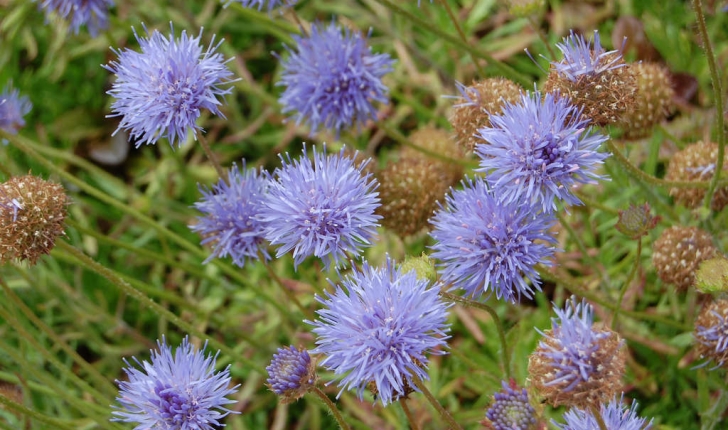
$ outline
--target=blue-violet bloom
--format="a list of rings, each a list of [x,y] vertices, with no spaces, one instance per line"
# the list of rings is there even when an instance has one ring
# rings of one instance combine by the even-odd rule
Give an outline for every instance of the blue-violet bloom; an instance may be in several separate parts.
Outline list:
[[[215,35],[205,51],[200,44],[202,32],[196,37],[190,37],[184,30],[180,38],[175,39],[172,24],[169,39],[155,30],[149,38],[140,37],[134,29],[134,34],[141,48],[141,52],[129,50],[114,50],[120,59],[102,67],[116,74],[117,78],[108,94],[116,99],[111,107],[113,114],[106,117],[123,117],[117,130],[126,129],[138,147],[142,144],[155,144],[160,137],[166,137],[173,148],[176,141],[181,145],[191,129],[195,138],[197,130],[203,129],[195,123],[204,108],[217,115],[225,117],[219,109],[221,103],[217,97],[231,92],[231,88],[221,88],[220,85],[231,82],[232,73],[227,68],[222,54],[215,52],[222,40],[215,46]]]
[[[270,176],[265,170],[246,169],[245,160],[241,170],[235,165],[230,169],[227,180],[223,178],[209,190],[201,186],[202,199],[193,206],[205,215],[197,217],[198,223],[189,227],[203,237],[201,244],[211,244],[213,248],[211,255],[203,262],[206,263],[217,257],[223,258],[229,255],[236,266],[243,267],[246,260],[256,260],[260,253],[266,260],[270,259],[265,244],[263,224],[257,219],[262,207],[261,202],[267,192]]]
[[[652,420],[648,421],[644,418],[639,417],[636,412],[637,402],[634,400],[629,408],[625,409],[623,405],[623,395],[618,399],[615,398],[606,404],[600,404],[600,414],[608,430],[648,430],[652,429]],[[553,420],[551,422],[561,430],[596,430],[600,428],[591,410],[588,409],[572,408],[563,415],[567,424],[560,424]]]
[[[571,191],[576,184],[596,183],[596,179],[605,179],[595,171],[609,155],[597,152],[598,147],[609,138],[598,132],[592,132],[587,127],[589,119],[581,115],[581,110],[570,104],[568,99],[549,93],[542,99],[540,92],[522,95],[520,103],[505,103],[502,115],[490,115],[491,126],[479,129],[478,134],[485,142],[477,145],[475,150],[480,158],[480,172],[486,172],[488,181],[505,203],[528,203],[541,205],[544,212],[556,210],[555,199],[560,199],[569,205],[582,203]]]
[[[315,370],[315,366],[306,350],[291,346],[278,349],[274,355],[270,365],[265,368],[269,375],[266,382],[273,392],[282,398],[282,403],[289,403],[301,397],[315,385],[317,377]]]
[[[347,128],[355,124],[360,125],[368,119],[374,119],[377,114],[372,102],[387,102],[386,94],[388,90],[381,80],[382,76],[393,70],[393,61],[388,54],[373,54],[361,33],[341,29],[333,22],[323,29],[320,24],[312,24],[309,36],[292,35],[297,45],[295,50],[285,47],[291,56],[282,61],[283,73],[279,85],[286,87],[279,100],[283,107],[283,113],[294,112],[293,117],[297,125],[303,122],[309,124],[311,134],[316,133],[320,127],[335,131],[337,138],[342,128]]]
[[[135,360],[142,369],[137,369],[124,360],[128,367],[124,369],[128,377],[128,381],[117,381],[120,391],[117,401],[122,405],[114,411],[112,421],[119,421],[137,423],[135,430],[151,429],[188,430],[211,430],[221,425],[220,420],[232,412],[224,406],[236,402],[225,397],[236,392],[238,386],[229,388],[231,380],[228,367],[219,373],[215,371],[216,356],[203,354],[207,344],[200,350],[195,350],[186,337],[174,353],[163,338],[158,344],[158,350],[151,352],[151,362]]]
[[[555,222],[553,215],[541,213],[527,204],[511,201],[501,203],[483,178],[463,180],[463,190],[452,190],[446,197],[446,206],[439,209],[430,221],[434,228],[430,233],[434,241],[432,257],[440,260],[438,267],[443,281],[464,289],[471,298],[478,298],[488,291],[495,291],[497,298],[515,302],[520,300],[521,294],[531,299],[534,288],[540,291],[540,283],[538,274],[534,267],[538,263],[549,265],[556,241],[547,231]]]
[[[229,6],[232,3],[240,3],[242,7],[249,8],[254,8],[258,10],[258,11],[262,11],[264,5],[269,13],[275,8],[279,6],[283,8],[290,7],[296,4],[298,0],[221,0],[225,2],[225,7]]]
[[[280,156],[283,165],[274,172],[275,180],[271,182],[259,218],[265,226],[265,237],[274,245],[281,245],[277,251],[277,258],[292,250],[296,268],[307,257],[312,255],[322,259],[327,270],[333,262],[337,267],[347,252],[358,256],[363,246],[370,246],[381,217],[374,213],[381,203],[377,192],[378,182],[368,173],[361,172],[369,160],[359,165],[353,158],[345,156],[343,149],[337,154],[313,151],[313,162],[309,159],[304,145],[302,157],[292,161],[290,155]]]
[[[593,45],[582,36],[574,34],[572,29],[569,36],[565,37],[562,43],[555,44],[563,54],[565,59],[558,61],[551,62],[553,68],[560,74],[573,82],[578,80],[580,76],[587,75],[593,76],[598,75],[607,71],[626,66],[622,60],[622,54],[617,50],[607,51],[601,46],[599,32],[594,30],[594,40]]]
[[[22,118],[31,110],[32,106],[27,96],[20,96],[19,91],[8,84],[0,95],[0,128],[6,132],[12,134],[16,134],[18,130],[25,125],[25,120]]]
[[[512,380],[510,384],[502,381],[502,390],[494,394],[494,400],[486,412],[486,428],[494,430],[535,430],[538,421],[537,421],[535,409],[531,406],[526,388],[519,388]]]
[[[345,375],[339,384],[342,392],[346,389],[355,389],[361,399],[368,384],[373,382],[379,399],[384,406],[416,389],[413,379],[425,380],[429,379],[427,372],[428,354],[439,355],[446,353],[440,348],[446,345],[448,327],[446,323],[449,305],[441,300],[438,288],[430,287],[427,280],[418,278],[415,271],[404,273],[396,267],[394,261],[388,257],[383,267],[372,267],[365,261],[360,270],[355,270],[336,286],[334,292],[326,292],[326,298],[316,297],[325,308],[318,311],[319,319],[314,322],[305,321],[314,326],[312,331],[317,335],[316,348],[311,352],[324,355],[321,365],[339,375]]]
[[[106,30],[109,25],[109,9],[114,6],[114,0],[43,0],[40,6],[45,12],[47,16],[54,13],[66,19],[70,19],[70,27],[77,35],[82,25],[86,25],[91,36],[96,37],[100,31]]]

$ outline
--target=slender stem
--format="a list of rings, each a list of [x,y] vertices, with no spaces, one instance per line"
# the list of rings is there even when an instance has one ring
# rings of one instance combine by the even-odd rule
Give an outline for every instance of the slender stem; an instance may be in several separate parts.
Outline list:
[[[294,303],[307,319],[312,320],[315,318],[314,314],[308,309],[304,307],[298,299],[289,288],[287,288],[281,279],[278,275],[273,269],[268,262],[264,257],[261,252],[258,252],[258,258],[263,264],[269,274],[284,293],[290,301]]]
[[[708,190],[705,196],[704,207],[710,210],[712,200],[716,189],[723,166],[725,147],[724,115],[723,106],[723,95],[721,81],[718,68],[717,67],[711,42],[708,34],[703,11],[702,0],[694,0],[692,1],[696,16],[699,30],[703,43],[711,75],[716,107],[716,113],[718,149],[715,174],[711,180]]]
[[[447,0],[440,0],[440,4],[445,8],[451,21],[455,27],[461,39],[464,44],[469,45],[469,42],[458,20],[453,13]],[[483,79],[486,75],[480,63],[472,51],[470,51],[469,54],[478,72]]]
[[[442,417],[446,422],[449,428],[455,430],[462,430],[462,428],[455,420],[449,412],[442,406],[428,389],[424,383],[421,379],[417,377],[413,377],[412,381],[416,387],[420,390],[433,407],[439,412]]]
[[[604,421],[602,416],[599,410],[596,406],[592,405],[591,404],[590,409],[590,410],[598,425],[600,430],[609,430],[609,429]]]
[[[494,309],[489,306],[479,302],[467,299],[449,292],[441,291],[440,294],[445,299],[458,304],[483,310],[489,313],[495,322],[502,347],[505,373],[508,380],[511,376],[511,367],[510,352],[508,348],[504,330],[502,322]]]
[[[64,430],[75,430],[77,427],[65,424],[63,421],[50,417],[28,408],[0,394],[0,403],[7,409],[24,415],[36,420],[37,421],[48,425],[55,429]]]
[[[636,251],[635,261],[631,271],[630,272],[621,289],[617,305],[614,310],[612,319],[611,328],[613,329],[615,328],[617,319],[622,306],[624,296],[628,288],[635,276],[640,265],[641,260],[642,244],[642,239],[641,236],[638,240],[637,253]]]
[[[336,406],[323,391],[318,388],[314,386],[310,392],[314,393],[326,406],[333,416],[339,425],[342,430],[351,430],[350,426],[344,421],[343,417],[340,412]]]
[[[212,151],[204,135],[200,131],[198,138],[198,140],[204,151],[208,159],[213,165],[218,175],[222,180],[227,181],[227,177],[224,172],[216,156]]]
[[[406,397],[402,397],[398,400],[406,416],[411,428],[411,430],[419,430],[419,427],[418,427],[414,417],[407,403],[407,399]]]

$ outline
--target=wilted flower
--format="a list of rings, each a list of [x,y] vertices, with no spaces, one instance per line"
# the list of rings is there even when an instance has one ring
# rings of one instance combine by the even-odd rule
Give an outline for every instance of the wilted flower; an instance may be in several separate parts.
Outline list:
[[[166,137],[173,148],[176,140],[179,146],[186,140],[189,130],[196,138],[196,132],[203,129],[195,123],[204,108],[217,115],[224,116],[220,110],[218,96],[230,93],[230,88],[222,89],[220,85],[230,82],[232,74],[227,68],[222,55],[215,52],[221,43],[214,45],[214,36],[205,52],[200,44],[202,32],[196,37],[189,37],[184,30],[181,37],[175,40],[173,28],[170,23],[171,35],[167,38],[155,30],[149,38],[139,37],[134,29],[134,34],[141,48],[141,53],[127,49],[114,51],[119,57],[118,61],[113,61],[102,67],[116,74],[117,78],[108,94],[117,99],[111,106],[113,113],[107,117],[123,117],[116,131],[123,129],[130,131],[130,139],[136,141],[136,146],[156,143],[159,138]]]
[[[32,105],[27,96],[20,96],[19,90],[13,89],[9,83],[0,95],[0,128],[6,132],[12,134],[16,134],[18,130],[24,126],[25,122],[23,118],[31,109]]]
[[[286,87],[279,100],[283,107],[283,113],[292,112],[297,124],[304,122],[308,124],[313,135],[322,126],[339,134],[341,129],[360,124],[370,118],[375,118],[376,112],[372,102],[376,101],[386,103],[387,89],[381,81],[382,76],[391,71],[393,62],[387,54],[373,54],[360,33],[340,29],[334,22],[322,29],[319,24],[312,24],[309,36],[292,35],[297,45],[296,51],[287,47],[290,57],[282,61],[283,73],[279,84]]]
[[[209,430],[221,425],[220,420],[232,412],[224,406],[236,402],[225,397],[236,392],[238,387],[229,388],[230,383],[229,366],[221,372],[215,372],[216,356],[204,355],[205,346],[200,350],[195,350],[186,337],[174,353],[163,338],[156,351],[152,351],[151,362],[134,360],[143,370],[137,369],[124,360],[128,367],[124,369],[128,377],[128,381],[117,381],[121,390],[116,400],[122,405],[112,412],[114,421],[138,423],[136,429]]]
[[[107,29],[109,24],[109,9],[114,6],[114,0],[43,0],[39,7],[44,9],[47,15],[55,13],[66,19],[70,19],[70,27],[77,35],[82,25],[86,25],[91,36],[96,37],[100,31]]]
[[[315,385],[317,377],[316,375],[315,366],[308,353],[305,349],[298,349],[291,346],[287,347],[279,348],[274,355],[270,364],[266,369],[269,375],[267,379],[267,384],[275,394],[282,397],[282,403],[289,403],[296,400],[301,397]]]
[[[296,4],[297,0],[221,0],[225,3],[225,7],[229,6],[232,3],[240,3],[242,7],[249,8],[254,8],[261,12],[264,6],[267,8],[268,12],[270,12],[275,8],[280,6],[285,8],[292,6]]]
[[[617,333],[605,328],[594,328],[592,306],[583,301],[579,303],[573,295],[563,310],[555,309],[558,318],[552,318],[552,328],[544,333],[537,329],[543,337],[536,351],[530,356],[528,370],[533,388],[549,403],[554,406],[565,405],[584,408],[597,405],[610,399],[622,391],[622,377],[625,367],[626,354],[623,348],[624,342]]]
[[[486,412],[486,419],[483,424],[489,429],[494,430],[535,430],[538,424],[535,409],[531,406],[526,388],[519,388],[512,379],[510,384],[502,381],[502,390],[493,394],[493,401]]]
[[[314,322],[306,321],[314,326],[312,331],[318,336],[316,349],[311,352],[324,355],[321,365],[339,375],[345,375],[340,383],[342,390],[355,388],[360,398],[368,384],[372,383],[383,406],[416,390],[412,379],[427,380],[427,354],[444,354],[443,350],[435,349],[445,345],[447,327],[446,322],[448,305],[441,301],[438,288],[429,288],[428,280],[418,279],[414,271],[403,273],[395,267],[394,261],[387,257],[386,266],[374,269],[365,261],[360,271],[356,270],[346,277],[333,293],[326,291],[326,299],[317,296],[318,301],[324,305],[324,309],[317,311],[319,319]]]
[[[259,219],[265,226],[265,237],[274,245],[281,245],[277,252],[277,258],[293,249],[294,264],[298,266],[305,258],[311,255],[321,258],[327,270],[332,262],[337,266],[347,253],[358,255],[362,247],[370,245],[381,217],[373,213],[380,204],[376,190],[379,184],[370,175],[361,173],[367,163],[355,163],[353,158],[346,157],[343,149],[337,154],[326,155],[325,150],[318,153],[314,147],[313,164],[308,157],[304,146],[302,158],[292,161],[289,154],[281,158],[283,165],[274,172],[275,180],[271,182],[268,192],[262,203]]]
[[[696,227],[673,226],[662,231],[661,235],[653,244],[652,262],[659,277],[663,282],[674,285],[679,289],[686,289],[694,285],[695,273],[702,261],[709,259],[716,255],[717,250],[713,244],[711,235],[705,231]]]
[[[636,413],[637,403],[635,400],[627,410],[622,403],[623,394],[618,401],[615,396],[605,407],[605,403],[600,404],[600,414],[608,430],[648,430],[652,429],[652,420],[648,421],[644,418],[640,418]],[[561,424],[552,420],[552,423],[562,430],[596,430],[600,428],[591,410],[587,409],[572,408],[563,415],[567,424]]]
[[[271,259],[264,244],[264,232],[262,223],[257,219],[262,207],[262,200],[266,194],[270,178],[267,172],[254,169],[248,170],[243,160],[242,172],[235,164],[229,171],[228,179],[222,178],[210,190],[200,187],[203,199],[193,206],[205,215],[197,217],[198,223],[189,228],[203,236],[202,245],[211,244],[214,250],[205,261],[205,264],[216,257],[231,256],[235,265],[243,267],[246,260],[258,259],[259,253],[266,259]]]
[[[707,359],[706,364],[710,362],[715,362],[716,367],[722,367],[728,360],[728,300],[724,299],[720,299],[711,302],[702,308],[695,324],[694,336],[697,342],[697,349],[701,358]]]
[[[700,141],[686,146],[683,150],[677,152],[670,158],[665,177],[667,181],[685,181],[689,182],[710,181],[715,176],[717,167],[716,161],[718,156],[719,147],[717,143]],[[676,202],[688,208],[695,209],[701,205],[705,197],[706,189],[695,187],[687,188],[671,188],[669,192]],[[711,203],[711,209],[717,212],[721,211],[728,203],[728,186],[723,186],[715,189]],[[723,155],[722,177],[728,173],[728,151]]]
[[[488,181],[494,189],[496,194],[506,203],[521,203],[525,201],[542,207],[544,212],[556,210],[556,199],[562,200],[567,204],[581,204],[580,200],[572,193],[572,188],[578,184],[594,183],[604,177],[594,172],[609,154],[596,152],[599,146],[609,138],[597,132],[591,133],[587,126],[589,120],[580,115],[580,110],[569,104],[568,100],[552,94],[546,94],[543,101],[539,92],[522,96],[519,104],[506,104],[502,114],[490,116],[491,126],[479,130],[480,137],[488,143],[476,145],[476,152],[481,158],[479,171],[486,172]]]
[[[664,120],[671,110],[674,93],[671,84],[670,72],[666,67],[656,63],[642,62],[630,65],[636,78],[635,102],[629,111],[625,113],[622,122],[627,137],[634,138],[646,137],[650,135],[654,126]]]
[[[495,291],[497,298],[517,302],[522,294],[531,299],[534,288],[539,290],[539,278],[534,266],[539,263],[550,265],[548,258],[553,254],[555,239],[546,231],[554,224],[554,216],[538,212],[535,208],[517,201],[499,202],[485,180],[478,178],[464,181],[464,189],[452,191],[446,198],[447,206],[437,211],[431,221],[435,228],[429,233],[435,241],[432,257],[441,261],[439,266],[443,281],[462,288],[474,299],[489,291]]]

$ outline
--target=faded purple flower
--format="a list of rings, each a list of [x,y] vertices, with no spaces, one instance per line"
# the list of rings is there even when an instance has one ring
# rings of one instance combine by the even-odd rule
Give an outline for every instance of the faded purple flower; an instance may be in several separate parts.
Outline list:
[[[195,123],[204,108],[217,115],[225,117],[219,109],[221,103],[217,97],[231,92],[230,88],[222,89],[220,85],[230,83],[232,74],[225,65],[226,61],[221,54],[215,52],[222,40],[215,46],[215,35],[205,51],[200,44],[202,29],[197,37],[189,37],[184,30],[180,38],[174,40],[174,32],[171,23],[169,39],[155,30],[149,38],[140,37],[134,29],[134,34],[141,47],[141,52],[129,50],[114,50],[120,59],[101,66],[116,74],[117,78],[108,94],[116,98],[111,107],[113,113],[107,117],[123,117],[117,130],[124,129],[130,131],[130,139],[135,141],[137,146],[156,143],[159,138],[166,137],[173,148],[176,140],[179,146],[185,141],[190,130],[196,139],[196,132],[203,129]]]
[[[380,216],[374,213],[380,202],[377,191],[378,183],[369,173],[365,175],[362,171],[366,163],[357,165],[353,158],[346,157],[343,149],[337,154],[326,155],[326,151],[320,152],[313,150],[313,162],[308,159],[305,144],[302,157],[292,161],[289,154],[280,157],[284,165],[273,172],[277,180],[272,181],[258,219],[265,224],[265,237],[274,245],[281,245],[277,252],[277,258],[293,250],[294,263],[297,267],[305,258],[312,255],[321,258],[327,270],[333,262],[336,267],[348,253],[358,256],[362,247],[371,245],[371,239],[375,236]]]
[[[605,406],[603,402],[600,406],[600,414],[608,430],[648,430],[652,429],[652,420],[648,421],[644,418],[640,418],[636,413],[637,402],[633,401],[631,405],[628,409],[623,408],[623,394],[619,400],[615,398]],[[561,424],[552,420],[552,424],[563,430],[597,430],[600,428],[593,414],[590,410],[585,410],[578,408],[572,408],[563,415],[567,424]]]
[[[486,173],[488,181],[494,189],[496,194],[506,203],[517,203],[528,202],[542,206],[544,212],[556,210],[555,200],[559,199],[570,205],[582,203],[570,190],[577,184],[595,183],[597,179],[604,179],[595,171],[609,155],[597,152],[598,147],[609,138],[597,132],[593,133],[587,128],[589,119],[580,115],[580,110],[569,104],[569,100],[550,93],[542,99],[540,92],[523,95],[519,104],[505,103],[502,114],[490,116],[491,126],[479,129],[479,135],[485,142],[476,146],[476,152],[480,158],[480,171]]]
[[[360,271],[354,269],[333,292],[326,292],[326,298],[317,297],[318,301],[324,305],[324,309],[317,311],[319,320],[305,322],[314,326],[313,331],[317,336],[316,347],[311,353],[322,354],[324,358],[320,364],[338,375],[345,375],[339,385],[343,389],[355,389],[361,399],[368,384],[373,382],[379,399],[384,406],[416,389],[412,378],[423,380],[429,379],[427,372],[428,354],[440,355],[446,353],[440,349],[446,345],[448,327],[446,323],[448,305],[442,301],[437,288],[430,288],[427,280],[418,278],[415,271],[404,273],[396,267],[394,261],[388,257],[384,267],[375,268],[364,262]]]
[[[16,134],[25,124],[23,117],[31,110],[32,106],[27,96],[20,96],[18,89],[13,89],[11,84],[8,84],[0,95],[0,128],[10,134]]]
[[[440,260],[439,269],[443,281],[464,289],[469,296],[478,298],[488,291],[495,291],[497,298],[515,302],[520,300],[521,295],[532,298],[533,288],[540,290],[539,276],[534,267],[538,263],[550,265],[548,258],[553,254],[556,240],[546,231],[554,224],[554,216],[539,212],[529,205],[511,201],[501,203],[483,178],[464,180],[462,190],[453,190],[446,198],[446,207],[441,207],[430,221],[434,228],[430,233],[435,242],[432,257]]]
[[[290,7],[296,4],[298,0],[221,0],[225,3],[225,7],[226,7],[233,3],[239,3],[242,7],[249,8],[254,8],[261,12],[264,7],[266,7],[269,13],[275,8],[279,6],[283,8]]]
[[[286,47],[290,56],[282,61],[283,73],[279,85],[286,87],[279,100],[283,107],[283,113],[292,112],[297,124],[306,123],[310,126],[311,134],[315,134],[320,127],[333,131],[338,135],[342,129],[361,124],[376,117],[376,110],[372,103],[376,101],[386,103],[387,89],[381,81],[382,76],[391,71],[393,62],[388,54],[373,54],[360,33],[341,29],[333,22],[322,29],[320,24],[312,24],[309,36],[292,35],[296,43],[296,50]]]
[[[256,260],[261,255],[267,260],[271,259],[264,245],[264,227],[257,218],[262,208],[261,202],[267,192],[270,176],[263,170],[252,169],[248,170],[243,159],[243,166],[240,170],[235,164],[229,171],[228,179],[221,178],[210,190],[200,187],[203,198],[193,206],[205,215],[197,217],[198,222],[189,228],[203,237],[201,244],[211,244],[214,252],[205,260],[205,264],[216,257],[222,258],[229,255],[236,266],[243,267],[246,260]]]
[[[220,420],[232,412],[224,406],[236,402],[225,397],[236,392],[238,386],[229,388],[231,380],[228,367],[222,371],[215,372],[216,356],[203,354],[207,344],[200,350],[195,350],[186,337],[174,353],[163,338],[158,344],[158,350],[151,352],[151,362],[134,360],[143,370],[137,369],[124,360],[128,367],[124,369],[128,377],[128,381],[118,381],[120,392],[117,400],[122,406],[114,409],[112,421],[117,421],[137,423],[135,430],[150,429],[189,430],[211,430],[221,425]]]
[[[40,6],[45,12],[47,16],[54,13],[66,19],[70,19],[70,27],[77,35],[82,25],[86,25],[91,36],[96,37],[100,31],[106,30],[109,25],[109,9],[114,6],[114,0],[43,0]]]
[[[575,35],[572,29],[569,36],[565,37],[562,43],[555,44],[563,54],[565,59],[559,61],[555,61],[551,63],[554,68],[557,72],[571,81],[576,81],[581,75],[598,75],[609,70],[616,69],[627,65],[619,60],[623,58],[618,50],[607,51],[601,46],[599,32],[594,30],[594,46],[581,35]]]

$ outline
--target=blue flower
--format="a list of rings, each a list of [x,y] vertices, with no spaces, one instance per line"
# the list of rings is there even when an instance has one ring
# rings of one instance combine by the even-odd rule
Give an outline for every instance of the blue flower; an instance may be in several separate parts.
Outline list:
[[[540,92],[523,95],[519,104],[505,103],[502,114],[490,116],[491,126],[479,129],[479,135],[486,143],[476,145],[476,152],[481,159],[479,171],[486,172],[488,181],[505,203],[528,202],[541,205],[544,211],[556,210],[555,198],[563,200],[568,204],[581,204],[580,200],[572,194],[572,187],[578,184],[594,183],[604,177],[594,172],[609,154],[595,152],[608,137],[599,133],[592,133],[586,128],[589,120],[580,115],[580,110],[569,104],[568,100],[553,94],[546,94],[542,101]]]
[[[555,61],[551,63],[553,68],[560,74],[564,76],[571,81],[577,81],[581,75],[598,75],[607,71],[626,66],[626,64],[622,61],[622,57],[618,50],[607,51],[601,46],[599,33],[595,29],[594,34],[594,44],[592,48],[591,42],[586,41],[582,35],[575,35],[572,30],[569,36],[565,37],[562,43],[555,44],[563,54],[565,58],[561,61]]]
[[[189,227],[203,237],[201,244],[212,244],[214,252],[205,260],[205,264],[216,257],[222,258],[230,255],[235,265],[243,267],[246,260],[256,260],[260,252],[266,260],[271,259],[264,245],[264,233],[263,226],[257,217],[262,207],[261,202],[267,191],[270,177],[266,172],[255,169],[247,170],[244,159],[242,171],[235,165],[230,169],[227,181],[223,178],[209,190],[200,186],[203,198],[193,206],[205,215],[197,217],[198,223]]]
[[[343,31],[332,22],[329,26],[322,29],[316,24],[312,24],[309,37],[292,35],[297,45],[296,52],[287,47],[290,57],[282,62],[283,71],[281,80],[278,84],[286,87],[279,100],[283,107],[283,113],[293,112],[297,125],[303,122],[309,124],[312,135],[322,126],[327,129],[335,131],[338,136],[342,128],[347,128],[355,124],[360,125],[370,118],[374,119],[377,114],[372,102],[376,101],[386,103],[387,89],[381,81],[382,76],[391,71],[393,62],[387,54],[373,54],[366,44],[366,39],[358,32],[351,33],[348,29]]]
[[[324,358],[320,364],[338,375],[345,375],[339,385],[343,389],[356,389],[360,399],[369,382],[375,384],[379,399],[384,406],[416,389],[412,379],[429,380],[427,372],[428,353],[438,355],[445,354],[439,347],[444,347],[448,328],[446,324],[448,304],[442,302],[437,288],[428,288],[429,281],[418,278],[415,271],[404,273],[396,267],[393,260],[387,257],[386,266],[377,269],[364,262],[360,270],[355,270],[336,286],[334,293],[326,292],[326,298],[317,297],[318,301],[324,305],[324,309],[317,311],[319,320],[305,322],[314,326],[313,331],[317,336],[316,347],[311,353],[323,354]]]
[[[532,298],[532,287],[540,291],[539,278],[534,266],[539,263],[550,265],[548,258],[553,254],[555,239],[546,231],[554,224],[554,217],[549,214],[539,214],[533,207],[517,202],[500,203],[483,178],[463,181],[464,189],[452,191],[446,198],[446,207],[441,207],[430,221],[434,228],[430,233],[435,242],[432,257],[441,261],[438,265],[443,281],[462,288],[473,298],[479,298],[484,292],[495,291],[497,298],[517,302],[521,295]]]
[[[70,25],[75,34],[78,34],[79,30],[82,25],[86,25],[91,36],[96,37],[100,31],[107,29],[109,24],[109,9],[114,6],[114,0],[43,0],[40,6],[48,15],[55,13],[64,18],[70,18]]]
[[[615,397],[606,406],[602,403],[600,406],[600,414],[608,430],[650,430],[652,427],[652,420],[648,421],[644,418],[640,418],[636,413],[637,402],[633,402],[629,408],[625,409],[622,403],[623,399],[623,394],[618,401]],[[572,408],[563,415],[567,424],[561,424],[552,420],[552,424],[563,430],[596,430],[600,428],[593,414],[589,409],[585,410],[577,408]]]
[[[221,0],[226,2],[225,7],[229,6],[232,3],[240,3],[242,7],[249,8],[255,8],[260,12],[267,4],[267,9],[269,13],[275,8],[279,6],[284,7],[289,7],[295,5],[297,2],[297,0]]]
[[[511,386],[502,380],[502,391],[494,393],[494,401],[490,406],[486,412],[486,418],[489,422],[487,428],[494,430],[535,430],[537,422],[535,409],[530,405],[528,394],[525,388],[519,389],[512,380]]]
[[[270,364],[266,369],[269,375],[266,382],[273,392],[282,397],[283,403],[289,403],[301,397],[314,386],[317,378],[315,371],[315,367],[307,351],[303,349],[298,349],[291,346],[289,347],[279,348],[274,355]]]
[[[380,203],[376,190],[378,183],[369,173],[363,174],[362,170],[368,161],[357,166],[353,158],[345,157],[343,148],[338,154],[327,155],[314,149],[313,163],[308,158],[304,144],[303,156],[293,162],[288,155],[281,157],[283,165],[274,172],[276,180],[272,182],[263,204],[259,219],[265,224],[265,237],[274,245],[281,245],[277,252],[277,258],[292,250],[296,267],[309,255],[321,258],[327,270],[333,262],[336,266],[349,253],[359,256],[362,247],[371,245],[371,239],[375,236],[380,216],[373,214]]]
[[[196,139],[196,132],[203,129],[195,123],[204,108],[217,115],[223,116],[218,107],[221,103],[217,97],[231,92],[230,88],[222,89],[219,85],[230,82],[232,74],[227,68],[223,56],[215,51],[223,41],[213,46],[215,36],[204,53],[200,43],[202,32],[196,37],[189,37],[184,30],[181,37],[175,40],[172,24],[169,39],[155,30],[149,38],[139,37],[134,29],[135,36],[141,47],[141,52],[114,50],[120,59],[102,67],[116,74],[117,78],[108,94],[117,99],[111,106],[113,113],[107,117],[123,117],[118,129],[130,130],[130,136],[138,148],[142,143],[154,145],[160,137],[167,137],[171,146],[177,141],[180,146],[186,139],[190,128]]]
[[[12,134],[16,134],[18,130],[24,126],[25,122],[23,118],[31,109],[32,105],[27,96],[20,96],[18,89],[13,89],[9,83],[0,95],[0,128],[6,132]]]
[[[124,369],[128,377],[128,382],[118,381],[120,392],[117,400],[122,406],[113,412],[112,421],[118,421],[138,423],[136,430],[155,428],[174,430],[209,430],[221,425],[219,421],[230,413],[236,413],[223,406],[236,402],[225,397],[236,392],[238,387],[229,388],[230,382],[229,367],[220,372],[215,372],[216,356],[205,356],[204,351],[207,344],[200,351],[196,351],[186,337],[174,353],[163,338],[157,351],[152,351],[151,362],[134,360],[143,370],[136,369],[125,360],[128,367]]]

